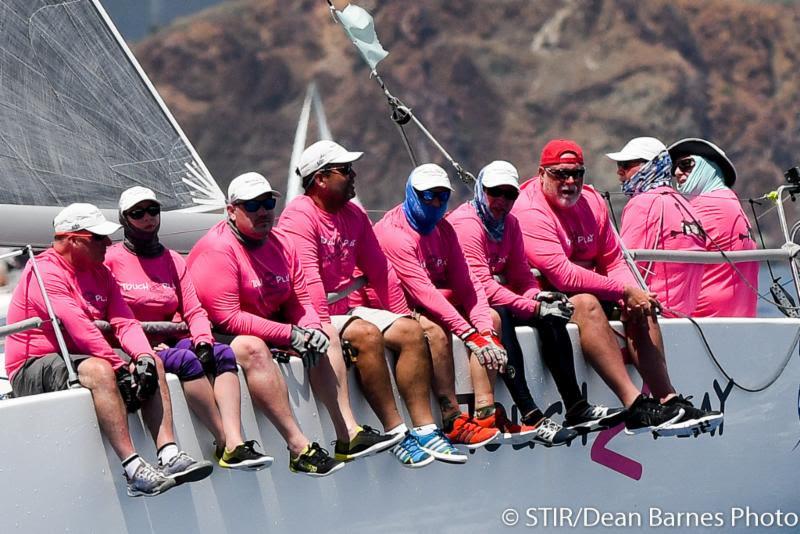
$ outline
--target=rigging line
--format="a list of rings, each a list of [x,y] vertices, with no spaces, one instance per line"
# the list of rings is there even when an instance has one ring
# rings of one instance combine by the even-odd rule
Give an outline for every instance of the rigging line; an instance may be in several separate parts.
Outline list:
[[[765,241],[763,235],[758,219],[755,208],[756,201],[752,199],[748,199],[752,211],[754,216],[755,223],[757,230],[762,246],[762,248],[766,249]],[[770,261],[766,261],[769,272],[770,276],[774,283],[776,281]]]
[[[731,382],[736,387],[748,393],[756,393],[764,391],[776,383],[787,367],[793,355],[794,350],[800,340],[800,327],[798,330],[790,346],[784,359],[772,378],[771,378],[762,385],[750,387],[743,385],[734,379],[725,369],[719,361],[711,348],[702,328],[695,319],[679,311],[667,308],[663,308],[667,311],[679,317],[687,319],[695,328],[699,334],[708,355],[725,378]]]

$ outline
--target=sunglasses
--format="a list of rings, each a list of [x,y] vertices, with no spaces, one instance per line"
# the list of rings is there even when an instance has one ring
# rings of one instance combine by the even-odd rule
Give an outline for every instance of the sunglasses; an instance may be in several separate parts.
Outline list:
[[[691,171],[695,166],[695,162],[693,158],[689,157],[678,161],[676,167],[682,171],[682,172],[687,173]]]
[[[353,171],[352,163],[348,163],[346,164],[337,166],[327,167],[324,170],[327,172],[338,172],[343,175],[346,176],[350,175]]]
[[[513,188],[508,188],[504,189],[500,187],[493,188],[484,188],[486,195],[496,198],[502,197],[508,200],[513,201],[517,199],[519,195],[519,191]]]
[[[101,235],[88,232],[85,233],[81,232],[69,232],[61,235],[85,238],[89,239],[93,241],[100,242],[106,240],[108,236]]]
[[[256,213],[262,206],[265,210],[269,211],[274,209],[277,203],[277,199],[273,197],[261,200],[257,200],[253,199],[238,203],[238,205],[242,206],[245,211],[249,213]]]
[[[447,190],[438,192],[431,190],[419,191],[417,190],[416,192],[420,200],[424,203],[428,204],[434,201],[434,199],[437,199],[443,204],[447,203],[451,195],[451,191]]]
[[[153,205],[146,208],[142,208],[131,210],[127,212],[127,216],[131,219],[138,220],[143,218],[146,213],[154,217],[160,215],[161,209],[159,205]]]
[[[564,181],[570,178],[577,180],[583,179],[585,174],[585,168],[567,169],[545,168],[546,173],[550,174],[551,176],[560,181]]]
[[[631,160],[629,161],[617,161],[616,164],[618,170],[622,170],[626,171],[643,163],[644,163],[644,160]]]

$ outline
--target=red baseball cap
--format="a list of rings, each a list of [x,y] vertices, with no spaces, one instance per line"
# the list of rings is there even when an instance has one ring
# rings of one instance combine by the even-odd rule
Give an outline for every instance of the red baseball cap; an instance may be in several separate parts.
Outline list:
[[[577,163],[582,165],[584,162],[583,153],[581,147],[574,141],[566,139],[555,139],[549,141],[544,147],[541,154],[539,165],[544,167],[554,165],[561,163]]]

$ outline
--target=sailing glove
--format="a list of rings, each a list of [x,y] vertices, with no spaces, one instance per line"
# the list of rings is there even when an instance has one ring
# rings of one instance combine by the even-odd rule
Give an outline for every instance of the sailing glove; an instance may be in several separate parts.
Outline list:
[[[128,412],[131,413],[136,412],[141,406],[139,399],[137,397],[137,388],[132,375],[124,365],[116,371],[116,382],[122,399]]]
[[[507,355],[505,350],[499,340],[495,341],[492,336],[496,339],[496,335],[489,331],[483,333],[479,333],[473,328],[460,336],[468,350],[474,354],[478,360],[480,364],[489,369],[503,370],[507,362]]]
[[[211,376],[216,376],[216,362],[213,350],[213,344],[206,342],[202,342],[195,345],[194,352],[201,363],[205,374]]]
[[[292,325],[291,346],[300,356],[303,362],[304,367],[309,368],[315,366],[318,362],[320,358],[326,354],[330,342],[327,336],[321,330],[315,329],[307,329]]]
[[[139,400],[145,400],[151,397],[159,388],[157,369],[155,362],[154,357],[150,355],[141,355],[136,359],[133,373],[133,377],[138,387],[138,395]]]
[[[539,301],[539,305],[536,317],[543,320],[565,323],[571,319],[574,312],[574,305],[568,300],[566,296],[560,293],[550,292],[539,292],[535,298]]]

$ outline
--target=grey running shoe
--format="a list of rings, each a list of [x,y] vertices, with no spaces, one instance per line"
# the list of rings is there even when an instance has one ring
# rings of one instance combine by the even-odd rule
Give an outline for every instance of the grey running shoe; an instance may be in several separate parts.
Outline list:
[[[683,416],[675,422],[665,425],[660,426],[655,432],[658,436],[673,436],[682,437],[697,436],[702,433],[709,432],[717,428],[723,422],[723,414],[718,411],[708,411],[695,408],[690,401],[691,396],[685,398],[681,395],[677,395],[664,404],[665,407],[678,407],[684,410]]]
[[[627,410],[627,414],[625,420],[625,433],[631,435],[647,432],[656,431],[660,428],[675,422],[682,418],[684,414],[684,409],[677,405],[666,406],[661,404],[656,400],[652,398],[640,395]]]
[[[180,452],[166,464],[159,463],[159,469],[165,476],[174,480],[179,485],[188,482],[193,482],[201,480],[209,476],[213,469],[211,462],[203,460],[199,461],[195,460],[183,451],[178,451]]]
[[[129,497],[146,496],[155,496],[160,494],[175,486],[176,481],[166,476],[160,471],[148,463],[143,460],[135,472],[133,476],[129,478],[126,472],[125,476],[127,483],[127,493]]]
[[[565,428],[548,418],[544,418],[535,428],[535,432],[531,437],[531,441],[541,444],[547,447],[560,446],[568,443],[579,435],[576,430]]]
[[[575,410],[567,412],[564,422],[564,427],[573,429],[579,432],[584,433],[592,432],[613,427],[625,420],[626,414],[624,408],[611,408],[600,405],[593,405],[583,401]]]

